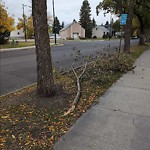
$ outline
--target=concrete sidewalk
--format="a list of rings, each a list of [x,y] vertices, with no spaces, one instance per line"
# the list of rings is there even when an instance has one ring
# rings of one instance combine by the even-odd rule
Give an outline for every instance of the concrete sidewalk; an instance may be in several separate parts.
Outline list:
[[[54,150],[150,150],[150,48],[136,61],[135,73],[129,72],[126,74],[103,95],[99,100],[99,104],[94,106],[85,113],[69,131],[66,135],[61,138],[54,146]]]

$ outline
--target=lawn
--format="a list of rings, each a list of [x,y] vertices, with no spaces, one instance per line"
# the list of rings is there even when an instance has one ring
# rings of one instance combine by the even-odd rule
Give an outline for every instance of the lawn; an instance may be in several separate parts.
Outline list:
[[[29,41],[25,42],[23,41],[19,41],[19,43],[17,44],[11,44],[11,42],[7,44],[1,45],[0,44],[0,49],[16,48],[26,47],[35,46],[35,42],[33,41]],[[51,46],[62,46],[63,46],[62,42],[63,44],[62,40],[57,40],[57,44],[55,45],[54,40],[51,40]]]
[[[27,47],[36,45],[35,44],[35,42],[33,41],[26,41],[28,42],[19,41],[18,44],[11,44],[11,42],[7,44],[1,45],[0,46],[1,49],[14,48]]]
[[[98,59],[92,63],[88,64],[87,69],[85,73],[82,78],[81,86],[82,86],[81,96],[78,104],[74,112],[65,117],[63,115],[70,107],[76,94],[77,89],[76,84],[76,79],[72,71],[66,73],[62,73],[54,71],[54,76],[56,87],[56,96],[49,98],[39,98],[36,93],[36,84],[24,89],[8,95],[0,97],[0,104],[1,102],[0,111],[1,116],[0,123],[1,128],[0,143],[0,149],[9,149],[14,150],[18,149],[39,150],[43,149],[48,150],[52,149],[54,144],[62,135],[66,133],[69,129],[83,113],[85,113],[88,108],[97,103],[99,103],[98,98],[107,91],[107,89],[121,77],[126,71],[131,70],[134,62],[144,51],[148,46],[146,45],[144,46],[134,46],[131,50],[131,54],[119,54],[117,53],[112,56],[105,54],[102,59]],[[78,74],[82,72],[81,68],[76,70]]]

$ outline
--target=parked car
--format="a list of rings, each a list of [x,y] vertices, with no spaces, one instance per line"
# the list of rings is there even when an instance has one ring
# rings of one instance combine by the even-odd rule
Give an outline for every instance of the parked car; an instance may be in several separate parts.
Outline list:
[[[136,36],[132,36],[131,39],[138,39],[138,37]]]
[[[116,32],[115,35],[117,38],[124,38],[124,32]]]

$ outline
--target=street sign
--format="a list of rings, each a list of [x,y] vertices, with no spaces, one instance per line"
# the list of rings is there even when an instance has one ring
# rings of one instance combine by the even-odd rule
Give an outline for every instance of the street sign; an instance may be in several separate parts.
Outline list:
[[[127,14],[121,14],[120,19],[120,25],[126,25],[127,18]]]

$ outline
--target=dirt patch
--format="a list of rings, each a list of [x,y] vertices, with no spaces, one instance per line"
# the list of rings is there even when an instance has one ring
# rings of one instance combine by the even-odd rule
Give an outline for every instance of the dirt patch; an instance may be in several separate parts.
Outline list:
[[[67,107],[69,103],[68,102],[70,98],[70,94],[65,91],[62,86],[58,85],[56,87],[55,96],[46,98],[44,97],[39,97],[37,94],[36,89],[36,85],[35,85],[28,88],[18,91],[15,93],[8,95],[5,97],[0,98],[0,102],[1,108],[5,108],[17,105],[21,105],[21,104],[25,103],[29,105],[35,105],[37,107],[51,109],[59,109]]]

